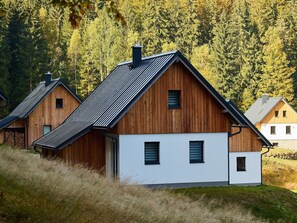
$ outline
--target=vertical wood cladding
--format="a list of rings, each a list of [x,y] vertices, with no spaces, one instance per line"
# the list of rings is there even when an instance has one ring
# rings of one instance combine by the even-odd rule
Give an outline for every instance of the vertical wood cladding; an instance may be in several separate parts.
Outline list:
[[[46,97],[29,116],[28,120],[28,145],[30,146],[32,143],[34,141],[42,136],[43,136],[43,125],[50,125],[52,129],[56,128],[78,107],[80,103],[74,98],[72,94],[67,91],[63,86],[59,85],[49,94]],[[63,98],[63,108],[56,108],[56,99]]]
[[[104,173],[105,163],[105,136],[98,130],[92,130],[62,150],[56,152],[55,155],[64,161],[68,164],[81,164],[89,168],[100,170]],[[45,150],[44,152],[45,156],[47,153]],[[52,156],[51,152],[47,152]]]
[[[258,139],[258,137],[256,133],[250,128],[242,128],[242,129],[241,133],[233,136],[229,138],[229,151],[232,152],[247,152],[251,151],[252,152],[257,151],[261,151],[262,147],[262,143],[260,139]],[[231,133],[235,133],[239,131],[239,128],[231,128]]]
[[[261,122],[262,123],[274,124],[297,123],[297,114],[295,110],[286,103],[282,101],[280,101],[266,116]],[[278,111],[278,117],[275,117],[275,111]],[[286,117],[283,117],[283,111],[286,111]]]
[[[174,63],[148,90],[121,119],[114,128],[114,132],[118,134],[144,134],[189,133],[227,132],[229,132],[229,120],[226,114],[223,113],[223,108],[189,71],[184,66],[182,63]],[[180,90],[181,104],[181,108],[175,109],[168,109],[168,90]]]

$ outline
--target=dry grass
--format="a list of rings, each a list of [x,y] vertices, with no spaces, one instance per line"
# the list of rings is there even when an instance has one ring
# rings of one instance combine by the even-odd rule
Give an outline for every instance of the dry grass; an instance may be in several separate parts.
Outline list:
[[[0,222],[104,222],[262,222],[247,211],[236,206],[222,206],[222,208],[214,208],[214,201],[208,201],[202,197],[197,201],[193,201],[183,196],[172,195],[164,191],[154,191],[138,186],[125,186],[102,177],[96,173],[77,167],[68,167],[59,162],[40,159],[38,155],[10,148],[6,146],[0,146]]]
[[[274,154],[287,153],[291,150],[278,148],[279,149],[272,150],[266,155],[268,156],[263,157],[263,178],[265,184],[270,185],[277,186],[289,189],[297,192],[297,160],[288,160],[270,157],[269,156],[270,154]]]

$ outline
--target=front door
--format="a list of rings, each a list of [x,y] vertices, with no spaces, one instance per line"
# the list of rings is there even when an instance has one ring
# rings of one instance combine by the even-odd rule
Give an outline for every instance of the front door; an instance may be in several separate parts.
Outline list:
[[[118,174],[118,155],[117,142],[116,140],[109,137],[105,137],[106,145],[106,176],[112,178],[116,178]]]

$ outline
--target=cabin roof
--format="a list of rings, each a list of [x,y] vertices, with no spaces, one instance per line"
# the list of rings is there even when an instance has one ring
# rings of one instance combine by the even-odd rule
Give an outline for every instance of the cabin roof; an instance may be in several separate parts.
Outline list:
[[[274,146],[270,143],[270,141],[266,139],[266,138],[255,126],[237,107],[231,100],[227,100],[227,101],[234,109],[234,111],[238,113],[238,114],[242,119],[242,120],[245,124],[247,126],[251,128],[262,142],[263,147],[264,146],[270,147]]]
[[[5,95],[0,91],[0,100],[7,101],[7,99]]]
[[[22,119],[27,118],[30,113],[38,106],[49,93],[59,85],[61,85],[65,87],[80,103],[81,101],[76,94],[71,91],[61,80],[60,78],[56,78],[58,79],[53,79],[51,83],[47,86],[45,86],[45,81],[40,82],[36,88],[14,109],[9,115],[2,120],[0,122],[0,129],[7,127],[10,124],[17,119]]]
[[[206,80],[190,63],[179,51],[173,51],[166,53],[142,58],[140,65],[132,69],[132,61],[120,63],[92,93],[65,121],[62,125],[52,131],[48,134],[37,140],[33,144],[40,147],[51,149],[61,149],[63,148],[81,136],[81,132],[85,132],[93,128],[105,129],[113,127],[121,118],[146,91],[149,87],[153,85],[170,66],[175,62],[183,63],[198,80],[214,97],[223,107],[235,123],[242,125],[245,123],[238,113],[225,100]],[[60,137],[62,133],[64,137]]]
[[[262,97],[257,99],[245,113],[245,116],[254,124],[256,124],[262,121],[279,102],[283,100],[283,98],[281,97],[269,97],[268,95],[266,99],[263,99],[263,95]]]

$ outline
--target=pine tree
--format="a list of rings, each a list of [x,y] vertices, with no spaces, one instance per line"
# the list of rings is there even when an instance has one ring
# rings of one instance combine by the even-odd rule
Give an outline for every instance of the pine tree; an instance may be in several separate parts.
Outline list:
[[[264,63],[263,68],[263,74],[262,78],[259,93],[266,93],[272,96],[281,96],[285,98],[289,102],[293,101],[294,94],[292,74],[295,70],[289,66],[289,61],[287,60],[287,56],[284,50],[284,45],[280,37],[280,32],[279,28],[275,27],[270,27],[266,32],[262,40],[264,44],[263,51],[264,54],[263,59]]]

